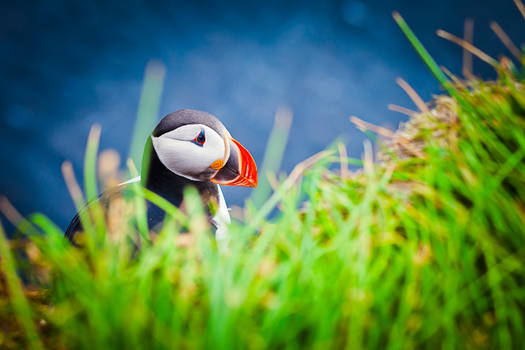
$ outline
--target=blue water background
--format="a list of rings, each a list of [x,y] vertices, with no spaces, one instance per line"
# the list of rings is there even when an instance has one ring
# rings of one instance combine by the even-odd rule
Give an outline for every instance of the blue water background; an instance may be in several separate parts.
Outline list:
[[[405,78],[426,101],[441,90],[391,18],[392,10],[399,10],[439,64],[458,74],[461,70],[461,49],[435,35],[436,29],[441,28],[461,36],[465,17],[475,20],[475,45],[495,57],[507,51],[489,28],[490,20],[497,21],[517,44],[525,41],[525,24],[512,1],[353,1],[235,1],[231,2],[187,1],[50,1],[2,3],[0,14],[0,146],[0,189],[24,215],[37,211],[43,212],[64,228],[75,211],[59,171],[63,160],[71,160],[80,180],[86,139],[91,125],[98,122],[102,127],[101,149],[113,148],[126,156],[130,143],[145,66],[150,59],[161,60],[166,66],[166,78],[159,117],[181,108],[201,109],[219,116],[230,132],[250,150],[257,162],[261,163],[276,109],[288,105],[295,114],[282,169],[289,172],[296,163],[326,147],[338,137],[345,138],[351,156],[360,157],[364,137],[348,120],[349,115],[356,115],[368,121],[394,129],[406,116],[387,110],[389,102],[415,109],[410,100],[394,81],[396,77]],[[250,193],[249,189],[227,188],[224,192],[229,204],[240,205]],[[485,64],[475,59],[473,72],[485,78],[495,78],[495,73]]]

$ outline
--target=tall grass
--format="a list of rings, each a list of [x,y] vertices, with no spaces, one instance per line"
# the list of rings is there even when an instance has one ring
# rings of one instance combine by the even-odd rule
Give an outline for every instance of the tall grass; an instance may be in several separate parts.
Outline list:
[[[92,230],[84,235],[84,250],[70,245],[56,226],[40,213],[18,221],[26,236],[9,244],[0,231],[0,247],[3,276],[0,303],[0,345],[7,348],[36,347],[84,349],[147,348],[211,348],[215,349],[308,348],[375,348],[382,349],[443,348],[454,349],[485,348],[514,349],[524,348],[525,320],[525,95],[522,72],[498,64],[499,78],[493,82],[447,78],[426,54],[422,56],[452,97],[439,98],[428,113],[418,113],[383,145],[383,162],[374,164],[371,143],[365,143],[363,160],[347,160],[331,148],[298,165],[287,179],[283,179],[268,200],[231,225],[229,241],[216,243],[197,195],[189,189],[186,199],[187,216],[158,196],[137,185],[129,198],[119,198],[111,203],[105,221],[94,211],[81,218]],[[155,237],[144,231],[144,198],[164,207],[168,214],[162,231]],[[86,189],[88,199],[96,186],[95,157],[98,143],[96,132],[88,144],[86,156]],[[419,52],[426,52],[403,21],[399,24]],[[363,169],[349,176],[343,169],[348,162],[362,162]],[[270,221],[265,216],[277,206],[280,213]],[[25,293],[15,273],[24,275]],[[74,179],[69,175],[69,188],[76,189]],[[329,170],[340,163],[342,171]]]

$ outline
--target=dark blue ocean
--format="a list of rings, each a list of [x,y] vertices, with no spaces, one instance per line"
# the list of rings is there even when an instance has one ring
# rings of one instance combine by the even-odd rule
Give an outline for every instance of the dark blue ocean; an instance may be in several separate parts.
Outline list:
[[[75,212],[62,178],[60,166],[64,160],[71,160],[80,179],[85,143],[91,125],[96,122],[102,126],[101,149],[113,148],[126,156],[130,143],[146,64],[152,59],[162,61],[167,69],[159,116],[181,108],[200,109],[217,115],[229,129],[232,135],[249,149],[257,162],[261,163],[277,107],[288,106],[293,110],[294,118],[282,166],[282,171],[290,171],[296,163],[326,147],[340,136],[346,141],[351,156],[360,157],[364,137],[348,120],[350,114],[393,129],[407,116],[387,110],[389,102],[415,109],[410,100],[394,81],[399,76],[410,83],[426,101],[442,91],[390,16],[393,10],[399,11],[439,64],[458,74],[461,70],[462,52],[460,48],[436,36],[435,30],[441,28],[461,36],[465,18],[473,18],[475,25],[474,44],[495,57],[507,51],[489,28],[490,21],[496,20],[517,44],[525,42],[525,22],[511,0],[497,1],[452,0],[430,1],[229,1],[49,1],[3,1],[0,13],[0,150],[0,189],[24,215],[41,210],[63,228]],[[240,205],[250,193],[249,189],[226,188],[227,203]],[[493,79],[496,74],[484,63],[474,59],[474,74]]]

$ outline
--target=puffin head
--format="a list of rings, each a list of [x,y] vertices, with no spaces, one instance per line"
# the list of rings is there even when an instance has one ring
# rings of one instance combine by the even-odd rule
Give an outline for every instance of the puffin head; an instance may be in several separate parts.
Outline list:
[[[217,184],[251,187],[257,187],[257,172],[256,165],[251,155],[239,142],[232,138],[229,132],[215,116],[205,112],[185,109],[171,113],[164,117],[153,131],[151,138],[153,149],[162,164],[170,171],[178,175],[194,181],[211,181]]]

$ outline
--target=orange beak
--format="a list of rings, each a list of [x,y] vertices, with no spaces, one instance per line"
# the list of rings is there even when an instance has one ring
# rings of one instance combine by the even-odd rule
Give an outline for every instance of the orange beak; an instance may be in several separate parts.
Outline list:
[[[211,180],[214,183],[224,185],[228,185],[248,187],[257,187],[257,168],[252,156],[239,142],[232,138],[229,140],[230,146],[230,156],[227,162]]]

